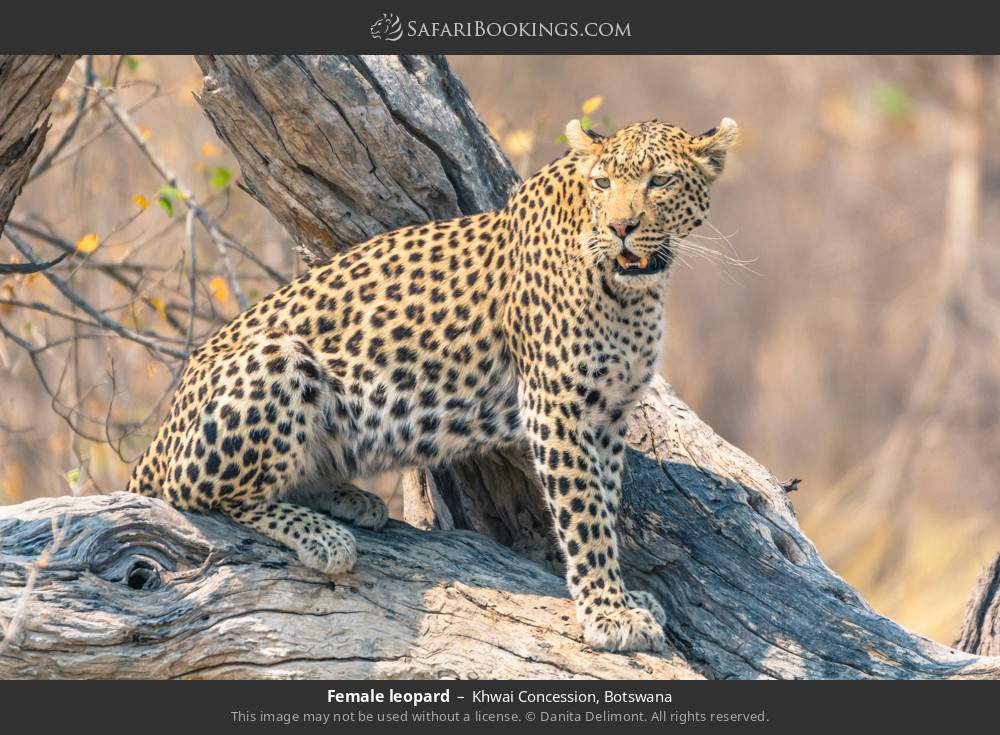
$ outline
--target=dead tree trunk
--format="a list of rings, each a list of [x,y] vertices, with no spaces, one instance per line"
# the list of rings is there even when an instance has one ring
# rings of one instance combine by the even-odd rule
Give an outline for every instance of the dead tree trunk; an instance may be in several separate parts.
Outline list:
[[[44,144],[48,127],[47,111],[53,95],[66,79],[75,61],[76,56],[12,55],[0,55],[0,231],[2,231],[14,203],[30,173],[33,165]]]
[[[955,646],[965,651],[985,656],[1000,656],[1000,554],[998,554],[980,576],[966,606],[965,617]]]
[[[395,524],[381,534],[360,533],[361,560],[356,571],[331,585],[295,565],[291,553],[219,518],[184,517],[158,502],[117,495],[99,499],[38,501],[0,511],[0,617],[14,618],[17,603],[34,605],[0,659],[0,676],[554,676],[847,678],[1000,677],[1000,659],[970,655],[927,640],[878,615],[823,562],[798,527],[784,489],[766,469],[715,434],[659,379],[631,417],[621,519],[623,566],[630,585],[654,593],[668,612],[667,635],[673,650],[668,656],[598,654],[581,645],[561,580],[528,559],[556,567],[540,498],[520,454],[492,455],[408,479],[405,516],[430,532]],[[200,102],[241,163],[244,186],[288,228],[306,261],[315,261],[389,227],[496,207],[517,179],[443,59],[423,57],[326,57],[198,57],[207,78]],[[32,567],[40,552],[60,537],[48,518],[76,515],[44,568]]]

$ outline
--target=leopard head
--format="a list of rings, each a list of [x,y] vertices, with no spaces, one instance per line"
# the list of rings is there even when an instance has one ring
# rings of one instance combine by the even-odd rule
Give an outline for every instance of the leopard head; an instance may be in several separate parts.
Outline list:
[[[566,135],[572,150],[578,155],[579,169],[585,178],[589,223],[582,234],[582,243],[600,266],[608,269],[619,285],[646,288],[662,279],[672,261],[676,244],[705,220],[709,209],[709,186],[722,173],[727,153],[738,139],[738,128],[733,120],[724,117],[719,126],[699,135],[692,135],[677,126],[655,121],[630,125],[607,137],[583,129],[578,119],[567,124]]]

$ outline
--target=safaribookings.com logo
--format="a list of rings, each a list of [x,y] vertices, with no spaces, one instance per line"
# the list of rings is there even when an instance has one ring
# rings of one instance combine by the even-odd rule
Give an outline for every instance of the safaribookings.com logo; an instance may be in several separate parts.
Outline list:
[[[398,15],[390,13],[383,13],[382,17],[370,27],[370,31],[372,38],[376,40],[397,41],[403,36],[403,30],[401,21]]]
[[[470,21],[426,22],[411,20],[404,25],[399,16],[393,13],[384,13],[370,28],[371,37],[376,40],[397,41],[404,37],[413,38],[565,38],[588,37],[592,38],[615,37],[632,37],[629,22],[613,21],[548,21],[502,22]]]

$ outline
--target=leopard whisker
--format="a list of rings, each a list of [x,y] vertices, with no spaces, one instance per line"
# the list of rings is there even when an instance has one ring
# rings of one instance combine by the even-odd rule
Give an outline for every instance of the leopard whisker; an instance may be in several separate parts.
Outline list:
[[[727,235],[720,230],[714,223],[707,219],[703,222],[710,227],[716,234],[718,238],[712,238],[710,236],[699,233],[689,233],[704,239],[717,239],[725,242],[730,251],[735,258],[739,259],[739,254],[732,242],[731,237],[735,237],[739,230],[735,230],[731,235]]]
[[[674,238],[671,243],[676,247],[692,254],[696,254],[711,262],[747,270],[757,275],[761,275],[749,267],[758,259],[744,259],[732,256],[700,243],[693,242],[684,238]]]

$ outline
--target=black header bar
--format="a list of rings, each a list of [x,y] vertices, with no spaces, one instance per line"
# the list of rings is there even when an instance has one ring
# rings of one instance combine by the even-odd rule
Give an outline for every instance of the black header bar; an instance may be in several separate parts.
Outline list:
[[[344,53],[595,54],[768,53],[804,54],[823,53],[994,53],[1000,51],[1000,38],[987,4],[929,6],[880,3],[728,3],[721,0],[694,3],[612,2],[599,3],[561,2],[444,3],[395,0],[355,3],[338,0],[285,0],[265,3],[177,2],[164,3],[6,3],[0,14],[0,52],[75,53]]]

